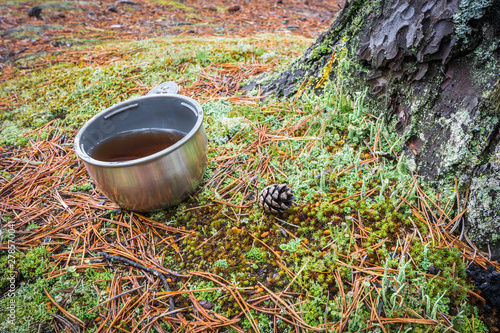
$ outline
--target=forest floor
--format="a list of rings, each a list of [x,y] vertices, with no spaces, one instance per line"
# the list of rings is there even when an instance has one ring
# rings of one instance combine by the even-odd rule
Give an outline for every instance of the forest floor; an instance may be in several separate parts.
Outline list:
[[[2,65],[2,81],[9,77],[11,63],[4,64],[9,59],[15,59],[17,63],[26,59],[38,58],[33,67],[43,66],[43,56],[54,54],[60,55],[49,62],[70,61],[74,59],[61,57],[65,53],[70,53],[77,45],[96,44],[105,41],[128,40],[138,40],[152,37],[173,36],[192,36],[257,37],[264,33],[285,33],[312,38],[317,36],[331,24],[332,19],[341,8],[342,1],[305,0],[289,0],[279,4],[274,1],[199,1],[195,0],[175,1],[106,1],[52,1],[37,5],[42,9],[39,18],[27,16],[29,11],[38,1],[3,1],[0,5],[2,12],[0,16],[0,30],[2,37],[0,44],[0,61]]]
[[[468,242],[462,227],[467,197],[461,197],[455,187],[434,189],[411,172],[394,134],[363,103],[364,93],[343,91],[341,77],[325,82],[328,92],[318,97],[301,88],[293,99],[262,99],[257,90],[243,95],[238,89],[250,78],[279,69],[303,53],[314,39],[331,24],[342,3],[324,0],[242,1],[55,1],[43,3],[40,18],[27,16],[35,1],[3,1],[0,5],[0,145],[0,217],[0,332],[182,332],[218,331],[223,332],[349,332],[370,331],[399,332],[498,332],[498,305],[475,287],[467,272],[481,280],[496,281],[498,265]],[[99,191],[74,153],[73,140],[77,130],[96,113],[119,102],[145,94],[156,85],[169,80],[180,84],[180,93],[198,100],[203,107],[209,147],[209,164],[200,190],[178,206],[151,214],[121,210]],[[286,182],[295,192],[295,203],[289,211],[275,215],[265,214],[255,200],[265,186]],[[339,49],[331,58],[341,63],[348,51]]]

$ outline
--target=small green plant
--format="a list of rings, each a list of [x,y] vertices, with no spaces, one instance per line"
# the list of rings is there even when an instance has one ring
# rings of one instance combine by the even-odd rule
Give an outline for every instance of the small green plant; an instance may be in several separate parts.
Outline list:
[[[288,243],[284,244],[281,244],[280,247],[282,250],[290,252],[296,252],[301,245],[301,239],[299,238],[294,238],[296,239],[291,239]]]
[[[10,181],[12,179],[12,175],[6,171],[2,171],[2,176],[6,181]]]
[[[215,268],[216,267],[222,268],[226,268],[226,269],[230,267],[226,259],[221,259],[217,260],[212,266]]]
[[[150,216],[151,219],[155,221],[164,221],[166,217],[164,212],[162,211],[154,213],[153,212]]]
[[[221,305],[216,302],[219,297],[223,295],[222,289],[216,289],[217,286],[211,281],[203,281],[203,280],[193,283],[189,283],[190,290],[212,289],[194,293],[195,296],[201,300],[209,301],[215,304],[214,312],[218,310]]]
[[[48,260],[48,254],[45,246],[40,246],[34,248],[30,251],[25,254],[22,258],[19,263],[21,273],[24,278],[34,278],[42,275],[44,271],[46,264]]]
[[[71,192],[76,192],[83,191],[81,192],[89,191],[93,189],[93,185],[90,183],[82,183],[84,184],[72,186],[70,189]]]
[[[260,248],[252,247],[249,251],[245,253],[245,256],[250,260],[252,260],[256,262],[260,262],[264,261],[264,257],[265,259],[263,252]]]
[[[425,244],[423,254],[423,259],[420,265],[425,270],[423,271],[427,271],[432,264],[428,259],[429,247],[428,249],[429,243]]]

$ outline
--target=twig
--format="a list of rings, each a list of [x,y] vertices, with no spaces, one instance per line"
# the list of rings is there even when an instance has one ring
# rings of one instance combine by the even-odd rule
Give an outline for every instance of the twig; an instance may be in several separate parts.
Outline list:
[[[126,291],[111,298],[97,305],[91,309],[90,309],[86,312],[90,313],[99,307],[103,306],[103,305],[108,303],[120,297],[133,292],[139,289],[143,288],[143,286],[139,286],[139,287],[134,288]]]
[[[275,219],[281,222],[291,226],[294,227],[298,228],[300,227],[294,224],[292,224],[284,220],[280,219],[276,217],[275,218]]]
[[[106,252],[98,252],[96,256],[101,256],[108,260],[114,260],[133,267],[143,270],[152,274],[159,277],[167,291],[171,291],[167,280],[163,273],[153,268],[147,267],[141,264],[124,257],[119,256],[111,255]],[[174,301],[172,297],[170,297],[169,300],[170,311],[175,311],[175,306]]]
[[[52,317],[61,321],[67,327],[71,330],[71,332],[77,333],[81,331],[80,330],[78,326],[77,327],[65,318],[60,316],[56,314],[48,313],[48,315]],[[39,325],[39,330],[37,331],[40,331],[40,327]]]

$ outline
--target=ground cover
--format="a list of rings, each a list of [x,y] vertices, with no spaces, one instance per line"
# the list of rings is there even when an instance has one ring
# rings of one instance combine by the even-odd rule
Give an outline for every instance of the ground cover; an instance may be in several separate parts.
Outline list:
[[[366,330],[432,332],[486,332],[494,315],[484,316],[473,304],[486,303],[466,278],[466,267],[472,262],[484,268],[494,264],[461,234],[466,198],[458,196],[456,188],[433,188],[419,179],[400,151],[400,142],[386,130],[383,119],[364,106],[364,92],[345,92],[340,76],[336,82],[324,82],[330,92],[320,97],[304,92],[292,100],[261,99],[257,90],[244,95],[238,90],[251,76],[274,70],[303,52],[312,40],[289,34],[241,38],[215,37],[197,38],[182,36],[86,46],[75,55],[53,54],[54,59],[80,59],[73,62],[49,61],[14,78],[9,70],[1,84],[2,113],[0,194],[3,229],[1,234],[0,327],[1,332],[66,331],[197,331],[262,332],[321,331],[356,332]],[[201,189],[180,205],[164,211],[143,214],[121,210],[99,192],[72,151],[72,141],[77,129],[95,113],[120,101],[144,94],[156,84],[170,80],[180,83],[182,94],[195,98],[203,105],[209,146],[209,164]],[[288,212],[276,215],[265,214],[256,204],[257,195],[267,184],[286,183],[295,190],[296,202]],[[10,298],[10,271],[16,271],[15,292]],[[11,300],[16,310],[13,324],[9,322]],[[335,56],[341,64],[346,53],[339,49]],[[9,253],[9,240],[14,240],[16,252]]]
[[[341,8],[342,1],[312,1],[305,3],[300,0],[290,0],[280,3],[269,1],[228,1],[224,0],[204,1],[191,0],[175,1],[154,0],[150,1],[64,1],[58,0],[40,3],[35,1],[14,1],[3,1],[0,5],[0,60],[1,80],[29,73],[34,69],[62,62],[89,62],[96,59],[82,59],[80,50],[86,46],[99,44],[104,41],[125,40],[138,40],[151,37],[179,35],[190,36],[224,36],[228,37],[247,36],[258,36],[264,33],[289,33],[295,35],[309,37],[317,36],[329,26],[333,17]],[[38,5],[42,10],[39,18],[26,16],[33,5]],[[238,6],[236,11],[227,9]],[[103,53],[98,58],[106,57]]]

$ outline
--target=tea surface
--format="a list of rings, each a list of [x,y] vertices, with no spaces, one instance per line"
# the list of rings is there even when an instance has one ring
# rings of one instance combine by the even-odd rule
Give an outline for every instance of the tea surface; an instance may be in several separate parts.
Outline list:
[[[175,130],[153,129],[142,129],[140,130],[126,131],[106,139],[98,143],[93,149],[89,151],[89,155],[94,159],[107,162],[114,162],[127,161],[137,159],[151,155],[169,147],[181,140],[186,134]]]

